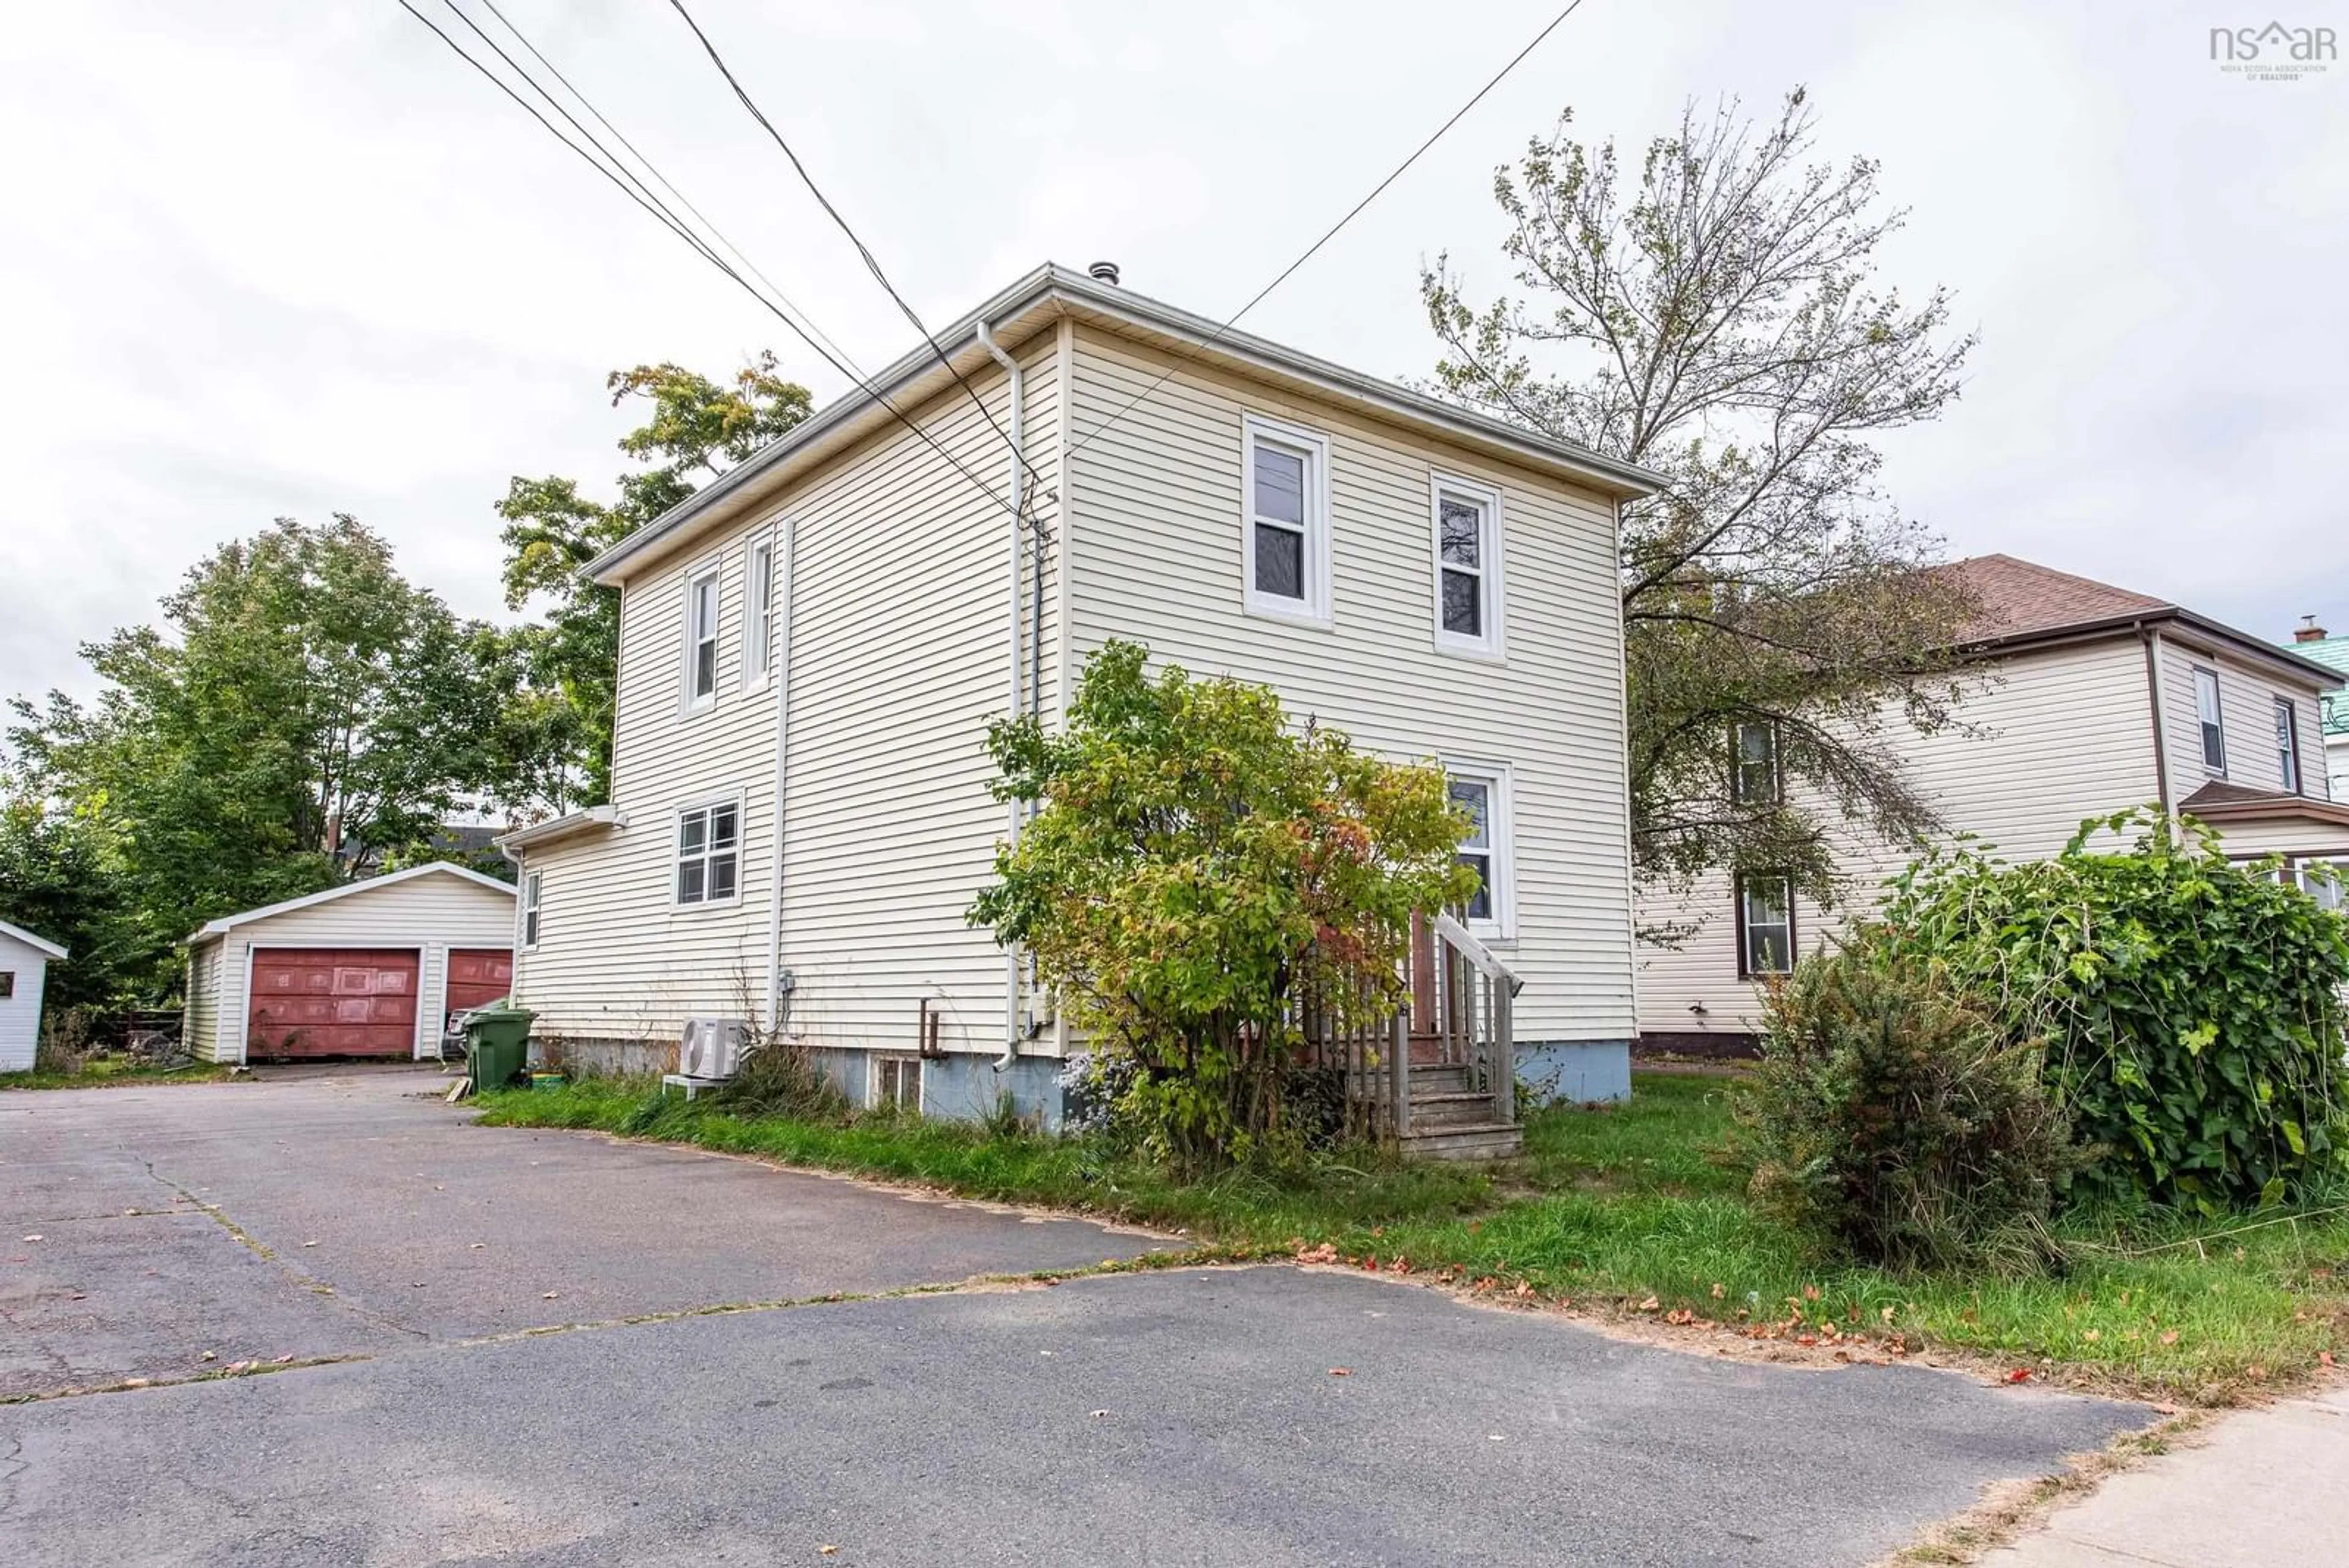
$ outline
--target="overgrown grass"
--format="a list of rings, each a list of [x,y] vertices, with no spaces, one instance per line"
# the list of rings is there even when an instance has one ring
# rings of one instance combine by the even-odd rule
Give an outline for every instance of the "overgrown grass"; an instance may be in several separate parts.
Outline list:
[[[84,1088],[162,1083],[205,1083],[223,1081],[234,1075],[233,1067],[201,1062],[174,1069],[159,1068],[112,1057],[89,1059],[74,1070],[63,1071],[45,1068],[0,1074],[0,1090],[35,1090]]]
[[[512,1090],[485,1097],[484,1120],[500,1124],[599,1128],[947,1189],[975,1198],[1081,1210],[1186,1232],[1229,1256],[1257,1256],[1325,1244],[1345,1261],[1435,1272],[1595,1306],[1720,1323],[1756,1336],[1966,1350],[2048,1376],[2157,1395],[2218,1400],[2302,1375],[2349,1343],[2349,1212],[2271,1213],[2212,1224],[2173,1216],[2068,1222],[2060,1234],[2071,1264],[2063,1274],[2025,1278],[1893,1272],[1817,1262],[1806,1241],[1746,1203],[1744,1173],[1720,1157],[1730,1127],[1725,1079],[1641,1073],[1630,1105],[1603,1110],[1550,1109],[1529,1119],[1526,1158],[1495,1174],[1438,1166],[1400,1166],[1362,1150],[1287,1174],[1241,1171],[1187,1185],[1085,1139],[991,1136],[964,1125],[885,1117],[837,1126],[735,1116],[705,1102],[660,1101],[641,1085],[586,1082],[558,1090]]]

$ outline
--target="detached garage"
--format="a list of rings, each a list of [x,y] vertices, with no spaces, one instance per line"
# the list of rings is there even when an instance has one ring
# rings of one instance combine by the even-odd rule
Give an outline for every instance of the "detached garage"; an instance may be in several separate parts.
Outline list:
[[[190,938],[183,1036],[195,1056],[221,1063],[337,1057],[410,1058],[432,1055],[449,1013],[504,996],[512,984],[515,892],[512,885],[452,864],[436,862],[212,921]]]

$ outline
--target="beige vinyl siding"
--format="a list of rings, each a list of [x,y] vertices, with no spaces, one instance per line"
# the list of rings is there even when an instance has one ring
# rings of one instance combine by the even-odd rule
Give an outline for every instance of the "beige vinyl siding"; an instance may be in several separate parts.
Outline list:
[[[2303,793],[2323,799],[2327,791],[2319,778],[2321,723],[2316,689],[2297,687],[2279,680],[2264,666],[2222,652],[2206,652],[2165,637],[2163,646],[2168,738],[2175,799],[2181,801],[2215,777],[2254,789],[2282,790],[2284,786],[2280,753],[2274,736],[2274,701],[2281,697],[2295,704]],[[2219,674],[2227,766],[2223,775],[2204,766],[2192,671],[2199,665]]]
[[[507,948],[513,940],[513,895],[452,874],[436,874],[371,887],[364,883],[339,898],[234,925],[225,934],[196,950],[213,955],[214,975],[205,991],[213,1014],[212,1061],[244,1061],[250,955],[254,948],[288,947],[416,950],[419,952],[418,1020],[414,1055],[431,1054],[445,1016],[447,949]]]
[[[1960,709],[1961,723],[1932,735],[1901,734],[1898,745],[1914,785],[1935,804],[1949,830],[1971,833],[2011,861],[2044,857],[2058,853],[2086,818],[2155,802],[2158,790],[2143,648],[2134,639],[2107,640],[2020,656],[2002,662],[1994,677],[1971,689]],[[1718,874],[1701,878],[1689,890],[1651,889],[1640,905],[1642,927],[1696,927],[1678,948],[1643,942],[1640,951],[1640,1026],[1643,1032],[1745,1031],[1758,1017],[1757,989],[1739,976],[1734,909],[1729,879]],[[1871,909],[1883,881],[1911,858],[1907,853],[1846,830],[1837,864],[1847,888],[1846,909]],[[1795,912],[1798,948],[1812,951],[1842,929],[1843,917],[1798,896]]]
[[[1155,660],[1271,683],[1291,711],[1340,726],[1366,749],[1401,760],[1449,756],[1510,768],[1517,934],[1509,957],[1526,982],[1516,1002],[1522,1041],[1625,1039],[1633,1026],[1620,629],[1612,507],[1605,497],[1320,403],[1293,398],[1081,327],[1074,340],[1071,468],[1073,653],[1078,660],[1112,637],[1143,641]],[[1252,413],[1324,434],[1329,440],[1333,624],[1327,628],[1243,615],[1243,416]],[[1431,474],[1440,471],[1502,492],[1506,663],[1436,652]],[[1174,373],[1127,412],[1117,412],[1168,369]]]
[[[987,875],[1006,814],[989,796],[985,728],[1008,711],[1009,518],[998,504],[904,427],[893,425],[818,469],[708,544],[650,565],[624,592],[613,799],[628,826],[527,853],[527,869],[543,873],[541,942],[518,959],[517,989],[543,1034],[667,1041],[695,1015],[754,1016],[764,1007],[773,849],[774,686],[741,691],[743,564],[750,539],[786,520],[792,526],[782,961],[794,976],[791,1024],[816,1043],[912,1047],[921,1002],[944,1009],[948,1048],[1001,1049],[1005,972],[1000,950],[963,915]],[[740,797],[742,828],[738,902],[722,908],[677,908],[671,896],[677,810],[714,796]],[[718,698],[709,711],[686,717],[681,703],[686,580],[695,566],[721,562]],[[908,413],[998,494],[1009,497],[1009,457],[995,431],[957,388]],[[1017,347],[1025,377],[1025,450],[1047,493],[1054,486],[1059,430],[1056,335],[1048,328]],[[969,378],[999,423],[1009,428],[1008,379],[993,367]],[[1058,635],[1057,586],[1047,578],[1042,663],[1050,706]],[[1033,515],[1058,528],[1050,493],[1035,493]]]
[[[2221,832],[2222,848],[2230,857],[2245,858],[2277,854],[2292,857],[2333,857],[2349,854],[2349,827],[2306,821],[2251,822],[2228,824]]]
[[[187,996],[183,1011],[183,1043],[193,1056],[205,1061],[220,1060],[219,1000],[221,992],[222,943],[215,940],[192,948],[188,961]]]

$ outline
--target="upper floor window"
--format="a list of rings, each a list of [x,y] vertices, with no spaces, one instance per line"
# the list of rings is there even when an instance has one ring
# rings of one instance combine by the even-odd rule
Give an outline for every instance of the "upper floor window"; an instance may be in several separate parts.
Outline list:
[[[1245,607],[1251,612],[1328,625],[1330,605],[1327,438],[1317,433],[1250,416],[1245,421],[1244,494],[1245,498]]]
[[[1509,775],[1506,768],[1496,763],[1444,763],[1451,803],[1467,815],[1470,824],[1457,849],[1457,860],[1475,873],[1476,882],[1460,915],[1471,929],[1487,937],[1506,938],[1515,936]]]
[[[2226,771],[2226,755],[2219,678],[2216,670],[2197,665],[2193,670],[2194,691],[2203,760],[2209,771],[2223,774]]]
[[[717,649],[719,610],[719,568],[714,562],[688,576],[686,596],[685,658],[684,680],[688,707],[697,709],[714,701],[717,684]]]
[[[745,610],[743,628],[743,684],[747,690],[763,684],[771,672],[775,649],[774,545],[771,537],[755,542],[746,553]]]
[[[2297,707],[2291,699],[2279,697],[2274,701],[2275,726],[2282,787],[2285,793],[2297,794],[2301,792],[2301,767],[2297,738]]]
[[[523,946],[526,948],[535,947],[539,940],[543,888],[541,872],[530,872],[523,877],[522,896]]]
[[[1741,977],[1754,978],[1786,974],[1794,968],[1795,935],[1790,878],[1783,874],[1741,874],[1736,880],[1738,937]]]
[[[690,808],[678,813],[674,902],[682,906],[731,901],[738,892],[740,812],[738,804],[729,802]]]
[[[1731,750],[1731,791],[1733,803],[1742,805],[1774,805],[1784,800],[1776,724],[1767,721],[1741,721],[1732,725]]]
[[[1490,487],[1438,474],[1432,481],[1434,545],[1436,645],[1442,650],[1490,656],[1501,652],[1501,508],[1499,493]]]

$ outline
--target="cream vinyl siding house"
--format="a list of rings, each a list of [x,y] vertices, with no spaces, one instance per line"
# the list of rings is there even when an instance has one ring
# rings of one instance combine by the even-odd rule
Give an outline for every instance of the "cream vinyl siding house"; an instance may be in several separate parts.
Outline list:
[[[1878,732],[1895,738],[1909,781],[1935,805],[1949,833],[1970,835],[2010,861],[2056,855],[2088,818],[2156,803],[2195,814],[2220,830],[2229,854],[2246,858],[2282,851],[2293,876],[2300,859],[2349,856],[2349,811],[2330,802],[2321,768],[2303,764],[2291,791],[2278,741],[2277,705],[2287,705],[2302,737],[2313,735],[2327,672],[2158,600],[1995,556],[1957,565],[1975,577],[1992,624],[2012,629],[1985,632],[1982,659],[1950,728],[1918,735],[1895,713]],[[1760,990],[1742,963],[1737,898],[1728,877],[1715,874],[1685,889],[1643,888],[1639,907],[1642,927],[1689,932],[1680,942],[1641,941],[1640,965],[1641,1036],[1651,1047],[1702,1051],[1746,1044],[1760,1018]],[[1883,882],[1914,857],[1909,851],[1849,830],[1838,835],[1837,867],[1847,895],[1832,911],[1798,894],[1793,900],[1794,949],[1811,952],[1875,906]],[[2195,670],[2216,681],[2225,770],[2205,763]]]
[[[874,379],[922,436],[861,395],[834,405],[590,568],[623,593],[612,803],[507,836],[539,925],[517,953],[517,996],[536,1012],[539,1048],[581,1065],[661,1065],[693,1016],[770,1019],[818,1051],[856,1097],[885,1090],[939,1114],[978,1113],[1007,1090],[1022,1107],[1057,1116],[1066,1029],[966,915],[1010,825],[983,749],[987,726],[1019,703],[1058,725],[1087,657],[1112,638],[1143,642],[1155,660],[1271,683],[1288,704],[1396,759],[1443,759],[1494,805],[1501,905],[1483,932],[1523,967],[1516,1033],[1578,1086],[1620,1092],[1633,1024],[1620,625],[1614,576],[1614,504],[1648,488],[1646,476],[1234,332],[1213,342],[1216,326],[1098,280],[1046,267],[938,336],[992,420],[924,351]],[[678,815],[715,802],[740,814],[731,898],[680,900]],[[1454,590],[1485,609],[1474,638],[1440,639],[1438,508],[1454,497]],[[716,679],[703,698],[693,584],[715,573]],[[776,613],[771,669],[758,673],[755,566],[771,562]],[[1299,598],[1257,593],[1257,540],[1304,575]],[[936,1055],[905,1066],[935,1017]],[[979,332],[1019,367],[1018,390]],[[1017,480],[1025,522],[1006,511]]]

